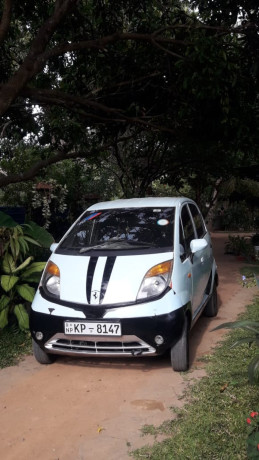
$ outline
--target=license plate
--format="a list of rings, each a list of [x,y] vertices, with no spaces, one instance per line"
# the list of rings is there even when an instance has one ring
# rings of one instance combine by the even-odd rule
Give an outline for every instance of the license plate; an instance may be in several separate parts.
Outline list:
[[[100,335],[105,336],[121,336],[121,323],[99,322],[64,322],[64,330],[65,334],[78,335],[91,335],[96,336]]]

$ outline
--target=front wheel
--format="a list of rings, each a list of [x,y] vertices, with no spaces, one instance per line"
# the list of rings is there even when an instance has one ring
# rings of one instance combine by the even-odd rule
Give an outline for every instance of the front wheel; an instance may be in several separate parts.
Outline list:
[[[37,361],[41,364],[50,364],[54,362],[55,360],[55,356],[53,355],[48,354],[43,350],[40,347],[32,338],[32,347],[34,356]]]
[[[171,349],[171,361],[172,367],[174,371],[187,371],[189,368],[189,330],[188,321],[185,317],[185,321],[182,335],[180,339]]]
[[[210,299],[207,304],[203,312],[204,316],[209,317],[214,317],[217,315],[218,311],[218,304],[217,291],[217,287],[215,281],[214,281],[212,293]]]

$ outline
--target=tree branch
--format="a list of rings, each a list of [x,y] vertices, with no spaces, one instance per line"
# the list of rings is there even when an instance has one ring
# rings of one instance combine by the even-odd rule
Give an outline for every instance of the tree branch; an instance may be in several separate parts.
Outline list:
[[[144,117],[132,117],[128,116],[120,109],[112,108],[100,103],[88,99],[83,97],[71,95],[55,90],[35,89],[37,88],[26,87],[21,92],[22,97],[30,98],[35,103],[43,104],[44,103],[51,105],[62,106],[78,113],[78,108],[84,109],[89,108],[93,110],[93,113],[86,113],[82,112],[80,115],[87,117],[90,119],[95,119],[101,121],[101,122],[106,121],[132,124],[144,126],[146,128],[158,131],[168,132],[169,133],[174,134],[174,130],[154,123]],[[106,118],[102,115],[106,113]]]
[[[149,34],[129,32],[119,32],[94,40],[88,40],[72,43],[63,43],[45,52],[41,57],[45,62],[50,58],[64,54],[68,52],[81,51],[92,49],[96,50],[96,51],[105,49],[108,45],[113,44],[119,41],[142,41],[147,42],[153,45],[156,44],[163,44],[180,45],[185,47],[192,45],[191,41],[181,40],[169,37],[161,36],[161,33],[178,29],[207,30],[215,31],[215,33],[226,34],[232,33],[237,34],[244,33],[244,30],[248,27],[242,26],[229,28],[222,26],[211,26],[199,23],[200,24],[176,24],[172,26],[160,29],[154,32]],[[163,50],[168,52],[167,48],[162,48]]]
[[[29,51],[23,62],[17,72],[11,77],[7,83],[3,85],[0,94],[0,116],[4,114],[14,100],[19,94],[22,89],[31,79],[34,75],[41,71],[45,64],[45,61],[41,58],[51,38],[64,17],[77,2],[77,0],[57,0],[55,4],[55,8],[52,16],[48,18],[46,22],[42,25],[32,43]]]
[[[4,3],[3,12],[0,24],[0,43],[1,45],[4,40],[9,28],[11,19],[11,13],[13,0],[5,0]]]
[[[41,170],[50,165],[57,163],[66,159],[71,159],[76,158],[85,157],[85,152],[81,152],[74,151],[67,153],[61,149],[51,157],[36,162],[31,166],[23,172],[16,174],[4,175],[0,175],[0,188],[4,187],[10,184],[25,182],[33,179],[39,172]]]

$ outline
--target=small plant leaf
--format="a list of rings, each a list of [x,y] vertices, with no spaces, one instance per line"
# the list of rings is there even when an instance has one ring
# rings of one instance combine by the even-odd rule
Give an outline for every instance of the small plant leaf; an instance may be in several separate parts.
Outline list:
[[[17,285],[17,291],[21,297],[29,302],[32,302],[35,295],[35,289],[27,284]]]
[[[32,238],[31,238],[27,236],[23,236],[23,239],[35,245],[40,246],[41,246],[37,241]]]
[[[248,372],[249,382],[254,385],[259,385],[259,355],[255,356],[248,366]]]
[[[46,262],[34,262],[23,272],[23,276],[25,276],[25,277],[31,274],[37,273],[41,273],[43,270],[46,264]]]
[[[238,339],[237,341],[232,344],[230,348],[232,348],[236,346],[244,343],[249,343],[249,348],[254,341],[256,339],[253,337],[246,337],[244,338]]]
[[[21,264],[16,268],[15,273],[19,271],[20,271],[28,266],[33,259],[33,257],[31,256],[29,257]]]
[[[0,312],[0,329],[3,329],[6,325],[7,327],[8,321],[8,308],[6,308]]]
[[[28,283],[32,283],[39,284],[41,277],[41,273],[31,273],[33,274],[25,275],[23,274],[20,278],[20,280]]]
[[[24,255],[28,252],[29,248],[27,243],[22,237],[19,239],[19,243],[21,250],[21,251]]]
[[[257,321],[253,321],[246,320],[242,321],[230,322],[224,323],[216,327],[211,330],[212,331],[218,330],[224,328],[234,329],[241,328],[245,329],[249,328],[249,329],[253,328],[257,328],[259,331],[259,322]]]
[[[29,329],[29,317],[24,305],[20,304],[19,304],[14,307],[14,313],[18,321],[19,326],[21,330],[25,330],[25,331]]]
[[[52,236],[47,230],[42,227],[41,227],[31,220],[28,224],[28,229],[26,229],[25,234],[33,238],[43,247],[48,249],[53,242],[54,242],[54,238]]]
[[[14,259],[10,254],[6,253],[4,257],[2,266],[4,273],[9,274],[10,274],[14,273],[16,269],[16,265],[15,264]]]
[[[2,275],[1,278],[1,285],[5,292],[9,292],[16,284],[19,280],[19,278],[13,275]]]
[[[5,213],[1,211],[0,212],[0,227],[12,228],[16,226],[17,226],[17,222],[14,221],[10,216]]]
[[[4,295],[2,295],[0,299],[0,311],[1,311],[6,308],[6,307],[10,301],[10,298],[8,296]]]

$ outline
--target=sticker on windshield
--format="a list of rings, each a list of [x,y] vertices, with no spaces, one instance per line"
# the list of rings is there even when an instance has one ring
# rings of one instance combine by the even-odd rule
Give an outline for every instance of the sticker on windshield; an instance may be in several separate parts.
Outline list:
[[[96,213],[92,214],[84,219],[84,221],[88,221],[93,219],[100,215],[102,213],[100,212],[98,213]]]
[[[165,226],[169,224],[169,221],[166,219],[159,219],[157,222],[157,224],[161,226]]]

